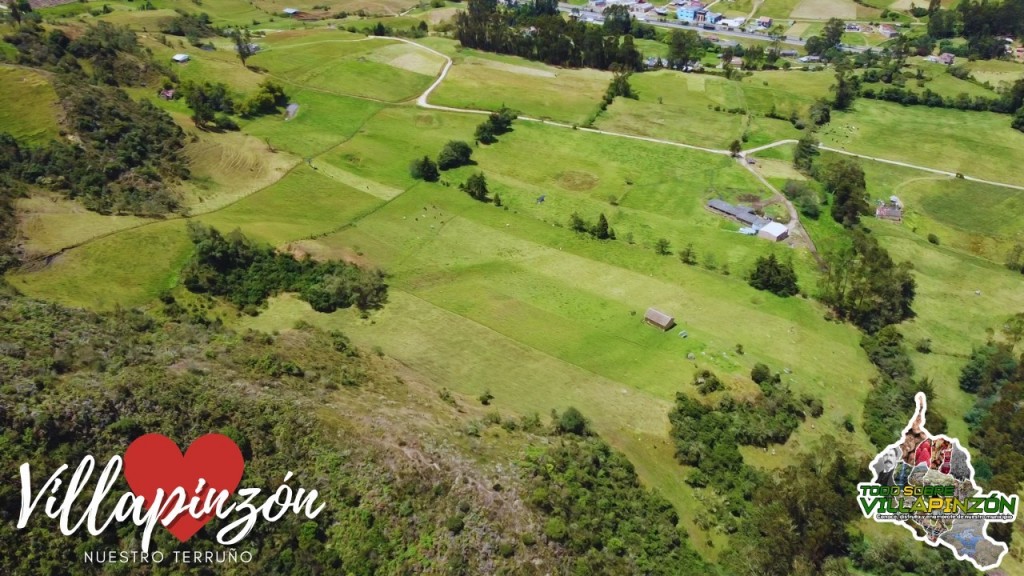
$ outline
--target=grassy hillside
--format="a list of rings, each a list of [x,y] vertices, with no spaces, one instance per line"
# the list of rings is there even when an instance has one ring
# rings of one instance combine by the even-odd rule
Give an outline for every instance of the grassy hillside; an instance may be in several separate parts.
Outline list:
[[[0,109],[0,130],[10,133],[19,140],[34,144],[40,144],[57,136],[59,128],[57,123],[58,111],[58,98],[46,75],[26,68],[0,64],[0,99],[4,104]]]
[[[470,398],[449,394],[444,401],[432,386],[393,362],[358,350],[342,335],[299,326],[275,337],[238,333],[187,322],[184,315],[160,320],[131,312],[97,315],[5,295],[0,298],[0,333],[19,357],[5,356],[0,396],[4,462],[28,462],[34,472],[45,473],[93,454],[102,465],[144,433],[162,433],[184,448],[199,436],[215,431],[236,441],[246,461],[241,486],[262,489],[264,498],[291,474],[290,487],[316,491],[323,510],[313,519],[286,512],[273,523],[260,521],[241,544],[253,560],[221,567],[240,574],[300,574],[341,570],[349,574],[484,573],[540,574],[585,562],[607,574],[632,573],[683,574],[707,571],[674,526],[675,514],[663,500],[640,487],[628,462],[597,439],[555,432],[545,421],[510,417],[500,401],[487,412]],[[99,548],[138,548],[138,530],[128,526],[93,537],[82,530],[68,537],[53,529],[49,519],[38,513],[29,522],[29,536],[6,521],[0,528],[0,540],[6,547],[29,538],[38,549],[34,554],[4,554],[0,567],[5,574],[62,574],[71,558]],[[211,546],[215,533],[239,515],[214,520],[184,544],[158,526],[150,549],[165,554],[165,574],[193,573],[191,564],[171,561],[173,551]],[[575,498],[607,501],[600,514],[558,494],[546,499],[538,490],[556,482]],[[6,510],[17,508],[18,491],[9,483],[0,488],[0,502]],[[616,541],[630,543],[628,550],[603,552],[586,548],[596,537],[612,551]],[[107,508],[129,488],[116,474]],[[83,563],[78,574],[105,574],[104,564]],[[595,530],[566,533],[566,522]],[[512,467],[497,465],[512,460],[522,463]]]

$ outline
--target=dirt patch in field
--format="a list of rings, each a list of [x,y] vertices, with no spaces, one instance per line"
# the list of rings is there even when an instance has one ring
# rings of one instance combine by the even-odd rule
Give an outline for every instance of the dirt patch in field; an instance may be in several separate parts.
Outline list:
[[[437,73],[442,64],[435,58],[429,57],[420,52],[413,52],[404,54],[394,58],[387,62],[391,66],[416,73],[427,75],[432,75]]]
[[[459,9],[453,7],[451,8],[444,8],[431,11],[427,15],[427,21],[431,24],[436,24],[453,17]]]
[[[561,188],[572,191],[583,191],[593,189],[598,183],[598,178],[592,174],[586,172],[574,171],[569,171],[561,173],[557,177],[557,183]]]
[[[466,63],[473,66],[485,66],[493,69],[521,75],[550,78],[555,78],[556,74],[547,70],[540,69],[517,65],[480,58],[469,58]]]
[[[339,260],[365,268],[372,268],[374,265],[372,261],[348,247],[333,247],[316,240],[298,240],[286,244],[278,248],[278,252],[290,254],[299,260],[307,257],[315,261]]]
[[[802,0],[794,9],[791,13],[791,17],[796,18],[816,19],[825,20],[833,17],[848,20],[856,19],[857,15],[857,5],[853,2],[849,0]]]

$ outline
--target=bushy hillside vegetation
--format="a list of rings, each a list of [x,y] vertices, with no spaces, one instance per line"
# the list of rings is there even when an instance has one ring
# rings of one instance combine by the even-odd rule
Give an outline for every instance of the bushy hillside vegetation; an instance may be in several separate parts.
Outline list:
[[[396,377],[384,360],[357,351],[342,334],[302,328],[275,337],[251,332],[242,334],[181,320],[159,320],[135,311],[93,315],[7,294],[0,297],[0,456],[6,467],[29,461],[37,484],[63,464],[75,465],[88,453],[104,463],[143,433],[160,432],[184,446],[205,433],[220,432],[237,441],[247,462],[242,486],[275,490],[289,470],[296,474],[290,485],[318,490],[326,508],[314,521],[290,514],[274,524],[260,522],[241,546],[253,553],[253,562],[230,567],[237,574],[626,574],[690,574],[705,571],[677,527],[675,513],[666,501],[641,487],[629,461],[598,439],[566,431],[552,438],[534,417],[527,431],[510,419],[502,435],[475,440],[482,449],[526,457],[526,467],[497,470],[476,462],[454,435],[460,418],[456,409]],[[7,481],[0,486],[0,545],[11,551],[31,541],[34,552],[0,556],[0,573],[46,575],[105,573],[103,564],[81,563],[83,552],[137,547],[134,529],[111,529],[94,538],[83,531],[66,538],[38,511],[22,533],[15,529],[20,506],[20,485]],[[154,534],[154,550],[214,550],[213,535],[227,522],[215,519],[184,545],[160,528]],[[193,573],[189,564],[166,564],[160,574]],[[119,479],[104,506],[110,507],[127,486]],[[528,450],[525,443],[538,441],[551,447]]]

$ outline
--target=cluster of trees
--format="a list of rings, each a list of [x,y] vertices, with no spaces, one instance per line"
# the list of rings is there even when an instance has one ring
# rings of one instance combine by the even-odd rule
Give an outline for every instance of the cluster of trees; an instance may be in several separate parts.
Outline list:
[[[915,379],[915,369],[904,342],[904,337],[893,325],[882,328],[876,334],[865,334],[859,343],[878,370],[879,376],[873,379],[865,403],[863,427],[865,432],[874,445],[880,449],[895,441],[899,432],[905,427],[908,419],[916,409],[915,396],[918,391],[924,392],[929,397],[928,428],[931,433],[942,433],[946,427],[946,420],[935,407],[934,387],[928,378]]]
[[[614,229],[610,227],[608,220],[604,214],[600,213],[596,223],[591,224],[582,218],[578,213],[574,212],[570,217],[569,225],[572,230],[579,233],[587,234],[599,240],[616,240],[616,235]]]
[[[870,213],[870,206],[866,189],[866,179],[862,166],[856,161],[846,156],[815,166],[814,174],[816,179],[822,183],[826,191],[832,195],[830,206],[831,214],[834,220],[848,228],[860,225],[860,217]]]
[[[361,310],[381,308],[387,300],[386,274],[379,270],[366,270],[340,261],[318,262],[309,259],[297,260],[289,254],[278,253],[272,247],[256,245],[236,230],[225,237],[215,229],[190,221],[188,230],[195,252],[181,272],[182,283],[189,291],[220,296],[251,314],[271,296],[283,292],[295,292],[315,310],[322,312],[331,312],[339,308],[357,307]]]
[[[967,39],[967,49],[970,56],[983,59],[998,58],[1005,55],[1005,45],[1002,38],[1007,36],[1018,37],[1024,34],[1024,0],[1003,0],[999,2],[990,2],[986,0],[969,0],[958,4],[950,10],[942,9],[939,0],[932,0],[929,4],[928,12],[929,18],[927,33],[928,37],[935,40],[960,36]]]
[[[73,40],[60,29],[46,30],[34,23],[27,23],[16,29],[14,33],[4,36],[4,40],[17,48],[18,52],[16,60],[18,64],[45,69],[60,74],[71,74],[83,82],[110,85],[139,85],[158,75],[174,76],[166,66],[153,61],[150,55],[140,47],[134,32],[126,27],[113,25],[100,20],[95,25],[85,28],[81,34]]]
[[[175,98],[182,97],[192,112],[192,119],[196,126],[202,129],[237,130],[238,126],[230,116],[236,114],[240,116],[250,118],[268,114],[276,114],[289,103],[289,99],[282,86],[270,80],[260,83],[259,89],[248,98],[237,105],[226,84],[208,82],[198,83],[187,81],[181,84],[176,93]]]
[[[771,444],[784,443],[803,420],[807,409],[820,416],[820,402],[808,396],[798,399],[781,381],[780,374],[770,375],[757,378],[761,393],[756,399],[739,401],[725,394],[716,405],[708,405],[681,392],[677,394],[675,408],[670,412],[671,434],[676,446],[676,455],[680,462],[696,468],[685,481],[696,487],[713,486],[718,493],[729,500],[728,508],[734,517],[740,517],[761,479],[755,470],[745,465],[738,449],[740,445],[765,447]],[[704,394],[725,388],[717,376],[708,369],[695,374],[694,384]]]
[[[836,447],[845,444],[827,435],[822,441],[822,449],[804,455],[797,461],[783,468],[773,476],[764,477],[754,494],[748,515],[737,533],[730,541],[730,548],[723,555],[722,562],[732,574],[750,576],[768,574],[818,574],[839,575],[852,573],[847,559],[854,540],[847,525],[862,516],[851,494],[856,494],[856,487],[869,463],[865,457]]]
[[[782,297],[792,296],[799,293],[799,287],[797,283],[797,277],[791,260],[780,261],[773,252],[767,256],[761,256],[757,258],[754,269],[750,273],[748,279],[749,285],[757,289],[771,292]]]
[[[466,142],[453,140],[446,143],[439,154],[436,162],[427,156],[412,161],[409,168],[411,176],[416,179],[420,179],[430,182],[435,182],[439,179],[441,170],[447,170],[472,164],[472,148]]]
[[[891,324],[895,324],[914,316],[912,305],[916,292],[916,283],[911,273],[913,266],[909,261],[895,263],[885,249],[880,246],[875,238],[857,228],[851,231],[852,245],[838,250],[829,255],[825,274],[821,281],[819,298],[833,309],[838,317],[851,322],[867,333],[874,333]]]
[[[827,57],[834,57],[838,54],[842,36],[845,30],[846,23],[841,19],[832,17],[825,24],[820,35],[814,35],[807,38],[805,46],[805,50],[811,55]]]
[[[667,60],[669,67],[675,69],[682,69],[690,63],[701,59],[710,46],[717,46],[709,41],[701,38],[697,32],[690,30],[673,29],[666,39],[669,49]]]
[[[820,215],[820,207],[818,197],[818,193],[806,183],[802,181],[792,180],[787,180],[782,189],[784,196],[788,199],[799,209],[801,214],[813,220],[817,220]],[[815,146],[812,156],[818,152]],[[807,152],[801,152],[802,155]]]
[[[954,97],[944,97],[927,88],[919,93],[896,85],[887,86],[877,91],[869,87],[861,87],[858,94],[865,98],[883,100],[908,105],[922,105],[930,107],[947,108],[975,111],[988,111],[1000,113],[1020,115],[1020,111],[1024,109],[1024,78],[1015,82],[1010,89],[998,97],[988,98],[980,96],[971,97],[965,93],[961,93]],[[865,73],[862,80],[869,83],[869,74]]]
[[[199,45],[202,38],[221,35],[221,31],[213,25],[210,16],[206,13],[190,13],[177,9],[177,16],[167,19],[160,23],[160,31],[165,34],[176,36],[186,37],[192,45]]]
[[[196,126],[201,129],[214,128],[220,130],[237,130],[239,126],[229,117],[236,112],[234,102],[227,86],[222,83],[213,83],[205,81],[201,83],[186,81],[180,85],[178,90],[192,112],[191,118]]]
[[[691,574],[715,574],[714,568],[705,564],[689,545],[685,532],[678,527],[678,517],[672,505],[662,497],[645,489],[640,483],[633,466],[623,455],[596,437],[563,436],[541,454],[526,458],[524,469],[528,490],[527,505],[549,517],[542,531],[546,538],[564,545],[577,560],[562,573],[678,575]]]
[[[518,112],[503,106],[498,112],[490,114],[487,120],[478,125],[475,131],[475,138],[477,142],[484,144],[491,144],[497,142],[497,137],[511,131],[512,122],[518,117]]]
[[[631,34],[634,24],[625,6],[608,7],[604,27],[590,26],[577,19],[565,19],[557,12],[557,3],[550,0],[519,3],[500,8],[496,0],[468,0],[467,10],[459,12],[455,18],[455,36],[464,47],[514,55],[559,66],[607,69],[641,70],[641,54]]]
[[[440,170],[448,170],[471,164],[472,148],[466,142],[453,140],[446,143],[438,155],[437,165]]]
[[[412,160],[409,168],[410,174],[414,179],[420,180],[424,180],[428,182],[435,182],[439,180],[440,174],[437,163],[428,156],[424,156],[420,159]]]

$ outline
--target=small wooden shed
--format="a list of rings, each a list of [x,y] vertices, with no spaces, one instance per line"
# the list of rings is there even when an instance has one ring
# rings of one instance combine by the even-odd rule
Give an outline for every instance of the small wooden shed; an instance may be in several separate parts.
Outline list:
[[[671,329],[675,324],[674,318],[671,316],[653,308],[649,308],[646,312],[643,320],[648,324],[658,328],[664,331]]]

